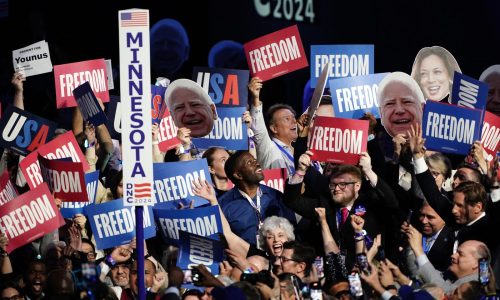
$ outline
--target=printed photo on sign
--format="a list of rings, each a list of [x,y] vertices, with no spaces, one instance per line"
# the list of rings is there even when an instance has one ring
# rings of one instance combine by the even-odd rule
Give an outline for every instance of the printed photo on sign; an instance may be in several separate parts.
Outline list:
[[[451,102],[453,104],[470,108],[475,109],[485,109],[489,89],[487,84],[466,75],[462,74],[458,72],[454,72],[454,77],[452,89]]]
[[[365,113],[372,113],[376,118],[380,118],[379,109],[379,103],[377,96],[379,84],[389,73],[381,73],[379,74],[374,74],[330,80],[330,89],[335,116],[342,118],[358,119],[364,116]]]
[[[468,154],[471,146],[475,141],[480,139],[482,118],[482,111],[432,101],[428,101],[425,107],[423,118],[422,131],[423,138],[425,139],[425,147],[430,150],[434,150],[446,153]]]
[[[109,93],[106,72],[106,66],[104,58],[92,60],[72,63],[54,66],[54,73],[56,93],[56,98],[57,108],[75,107],[77,104],[72,93],[74,89],[85,82],[89,82],[96,97],[100,98],[102,102],[109,102]]]
[[[212,274],[217,275],[219,270],[219,265],[224,259],[224,247],[221,241],[212,239],[202,236],[184,231],[179,231],[180,243],[179,255],[177,261],[177,266],[185,271],[201,264],[205,266]]]
[[[214,121],[217,120],[217,113],[215,105],[208,94],[200,85],[193,81],[188,79],[177,79],[168,86],[165,97],[166,102],[175,124],[179,128],[184,127],[191,130],[190,137],[201,137],[210,133],[214,125]]]
[[[1,135],[0,140],[0,146],[4,148],[9,149],[18,154],[25,156],[34,151],[51,140],[57,127],[56,123],[45,119],[14,106],[8,106],[8,107],[4,114],[0,120]]]
[[[411,75],[419,85],[425,97],[425,99],[435,101],[440,101],[447,98],[450,93],[453,82],[453,76],[454,72],[462,72],[454,56],[446,49],[439,46],[433,46],[431,47],[424,47],[418,52],[413,64]],[[448,98],[446,102],[451,103]]]
[[[308,66],[307,60],[297,25],[294,25],[266,35],[253,40],[244,44],[245,53],[251,76],[258,77],[264,81],[277,77]]]
[[[176,200],[187,199],[189,202],[194,200],[194,206],[197,207],[209,203],[205,199],[195,195],[192,189],[192,181],[200,178],[203,180],[207,180],[211,185],[212,183],[206,159],[202,159],[198,160],[185,161],[162,163],[154,163],[154,187],[156,198],[155,208],[160,203]]]
[[[7,252],[11,252],[16,249],[37,239],[55,230],[65,224],[64,220],[57,207],[47,185],[44,183],[36,189],[29,191],[14,199],[0,206],[0,232],[4,232],[9,242],[7,248]]]
[[[13,64],[15,72],[20,72],[25,77],[26,77],[52,72],[53,67],[51,62],[49,48],[48,43],[44,40],[13,51]]]
[[[88,205],[84,210],[93,232],[96,243],[96,248],[100,250],[122,245],[129,244],[131,240],[135,237],[136,222],[135,221],[135,207],[123,206],[123,199],[117,199],[112,201],[104,203]],[[143,213],[144,239],[154,237],[156,233],[152,209],[149,205],[148,207],[144,207]]]
[[[311,64],[310,69],[311,77],[311,86],[315,86],[322,71],[327,64],[330,63],[330,67],[328,71],[328,76],[329,80],[334,79],[366,75],[374,73],[374,45],[311,45]]]
[[[422,124],[423,105],[425,104],[425,99],[416,81],[406,73],[400,72],[393,72],[388,75],[379,83],[378,88],[377,98],[379,102],[379,107],[381,122],[388,134],[393,137],[399,134],[406,134],[413,124]]]
[[[318,161],[331,162],[356,165],[359,162],[360,154],[366,152],[369,122],[365,120],[357,120],[337,118],[327,117],[317,117],[309,135],[308,147],[314,154],[310,159]]]
[[[249,70],[243,70],[225,69],[217,68],[195,67],[193,71],[193,78],[208,94],[217,107],[247,107],[248,90],[247,85],[249,81]]]
[[[67,201],[63,201],[60,211],[64,218],[73,218],[75,215],[84,213],[84,208],[89,205],[94,203],[98,189],[99,171],[95,171],[93,172],[85,174],[85,179],[86,189],[88,197],[88,201],[81,202]]]
[[[180,245],[180,239],[179,232],[184,231],[218,240],[219,240],[217,233],[223,233],[222,224],[220,217],[219,206],[209,206],[200,208],[180,210],[154,209],[153,208],[155,220],[161,233],[163,238],[166,243],[178,246]]]
[[[225,108],[218,108],[218,117],[214,124],[212,131],[205,137],[193,139],[193,142],[197,148],[204,149],[214,146],[222,147],[228,150],[248,150],[248,126],[243,122],[242,117],[243,113],[246,111],[246,107],[237,107],[229,108],[223,107]]]

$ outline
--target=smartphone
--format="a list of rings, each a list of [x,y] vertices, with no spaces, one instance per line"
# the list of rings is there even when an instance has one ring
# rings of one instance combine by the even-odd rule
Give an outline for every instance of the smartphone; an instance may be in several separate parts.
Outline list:
[[[321,256],[317,256],[314,262],[315,265],[317,269],[319,278],[323,278],[324,276],[324,264],[323,257]]]
[[[367,253],[360,253],[356,255],[357,261],[358,267],[359,265],[360,270],[366,274],[370,274],[370,268],[366,254]]]
[[[323,299],[322,294],[322,290],[319,282],[314,282],[310,284],[310,296],[311,300],[321,300]]]
[[[479,281],[483,286],[489,284],[489,263],[487,259],[486,258],[482,258],[478,260],[479,270]]]
[[[348,274],[348,278],[350,289],[351,295],[355,297],[358,297],[363,296],[363,291],[361,282],[359,274],[355,272],[354,272],[349,275]]]
[[[409,225],[411,224],[411,220],[413,212],[413,210],[409,209],[409,210],[406,220],[407,224]]]
[[[385,259],[385,252],[383,247],[382,245],[378,247],[376,257],[377,255],[377,260],[380,261],[386,260]]]

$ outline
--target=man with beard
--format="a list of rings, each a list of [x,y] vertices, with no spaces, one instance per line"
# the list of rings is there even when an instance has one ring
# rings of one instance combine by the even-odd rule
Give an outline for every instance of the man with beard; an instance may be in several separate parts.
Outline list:
[[[264,219],[269,216],[278,216],[287,218],[292,224],[296,223],[294,214],[290,210],[286,208],[281,200],[282,194],[276,190],[259,183],[265,179],[260,165],[254,157],[247,151],[238,151],[227,160],[224,167],[227,176],[234,184],[234,188],[230,190],[218,199],[221,208],[228,221],[233,232],[240,237],[249,243],[256,245],[258,231]]]
[[[305,218],[312,220],[317,219],[315,208],[324,207],[328,225],[338,246],[347,253],[346,262],[347,269],[351,269],[355,261],[355,243],[363,240],[363,236],[355,235],[354,229],[348,220],[350,215],[362,216],[365,220],[364,228],[368,236],[372,239],[378,234],[393,226],[390,216],[398,211],[398,203],[391,188],[379,177],[373,171],[371,167],[371,159],[367,153],[362,153],[359,164],[365,177],[369,180],[369,187],[361,193],[362,173],[359,167],[351,165],[336,165],[332,170],[329,180],[330,197],[321,194],[314,199],[301,194],[301,189],[304,173],[309,172],[319,172],[314,168],[310,168],[312,152],[308,151],[299,158],[296,172],[292,178],[287,181],[283,198],[288,207]],[[386,254],[394,252],[392,248],[388,251],[389,246],[385,242]],[[316,185],[315,189],[322,189]]]
[[[35,260],[30,263],[26,272],[24,275],[25,286],[24,289],[24,294],[26,295],[26,299],[31,300],[37,300],[41,299],[44,295],[44,291],[47,279],[47,272],[45,264],[42,260]]]

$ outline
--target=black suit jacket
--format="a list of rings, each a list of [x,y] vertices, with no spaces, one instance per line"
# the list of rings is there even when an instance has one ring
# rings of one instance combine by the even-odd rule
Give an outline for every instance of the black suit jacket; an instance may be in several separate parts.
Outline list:
[[[340,208],[331,198],[321,194],[316,198],[307,197],[300,194],[301,188],[301,184],[296,184],[292,185],[287,182],[284,193],[284,200],[286,205],[294,211],[302,216],[311,220],[316,220],[317,216],[314,209],[317,207],[324,207],[328,224],[332,234],[335,240],[341,249],[346,251],[347,256],[346,263],[348,270],[352,267],[355,261],[355,250],[354,231],[349,220],[339,229],[337,225],[337,214]],[[390,187],[379,177],[376,187],[361,193],[355,201],[350,211],[350,215],[355,213],[356,208],[365,207],[366,213],[362,216],[365,220],[364,228],[372,239],[378,234],[384,232],[387,227],[392,225],[390,215],[398,209],[397,201]],[[318,172],[313,168],[309,168],[307,173],[314,172]],[[323,187],[316,187],[320,189]]]
[[[451,256],[453,253],[453,248],[455,240],[455,230],[451,226],[445,225],[436,239],[433,244],[430,250],[427,254],[427,256],[434,267],[438,270],[442,272],[448,269],[451,263]]]

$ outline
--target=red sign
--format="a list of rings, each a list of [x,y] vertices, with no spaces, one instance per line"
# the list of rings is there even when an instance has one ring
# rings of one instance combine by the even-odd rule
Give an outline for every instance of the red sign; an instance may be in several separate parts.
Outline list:
[[[263,170],[264,178],[264,180],[260,182],[260,183],[277,190],[281,192],[282,194],[284,191],[285,181],[287,178],[287,173],[286,168],[279,168],[277,169],[271,169]]]
[[[487,111],[485,111],[481,137],[481,143],[484,149],[489,155],[485,157],[487,161],[492,161],[496,156],[499,149],[500,133],[500,117]]]
[[[181,142],[177,138],[177,133],[178,129],[174,123],[173,119],[168,110],[169,109],[165,109],[164,115],[160,122],[159,127],[159,132],[158,139],[160,152],[161,151],[165,152],[176,147]]]
[[[72,132],[70,131],[58,136],[48,143],[40,147],[35,151],[31,153],[22,160],[19,165],[22,172],[30,188],[33,189],[43,182],[43,178],[40,169],[38,158],[38,154],[50,160],[55,159],[70,158],[74,162],[81,162],[83,166],[84,172],[88,171],[90,167],[75,138]]]
[[[10,180],[8,170],[5,170],[1,176],[0,177],[0,206],[12,200],[18,196],[18,193],[15,187]]]
[[[298,27],[294,25],[267,35],[261,37],[244,44],[244,49],[249,67],[250,73],[253,77],[257,76],[264,81],[283,75],[308,66],[307,59],[303,47]]]
[[[106,66],[104,58],[86,61],[54,66],[54,73],[56,93],[56,98],[57,108],[75,107],[77,104],[75,99],[72,93],[75,88],[88,81],[96,97],[101,99],[102,102],[109,102],[109,93],[106,72]]]
[[[368,129],[369,123],[365,120],[360,120],[326,117],[317,117],[314,121],[314,125],[310,132],[309,136],[308,147],[314,154],[311,158],[313,160],[356,165],[359,161],[359,154],[366,151],[368,134]]]
[[[18,248],[33,241],[58,228],[64,224],[64,220],[57,207],[49,189],[45,183],[35,189],[27,192],[0,207],[0,231],[4,232],[9,241],[7,249],[9,253]]]
[[[41,156],[38,156],[38,159],[43,179],[48,185],[50,189],[54,194],[54,197],[65,201],[66,202],[88,202],[88,198],[85,181],[85,175],[82,164],[69,161],[48,160]]]

